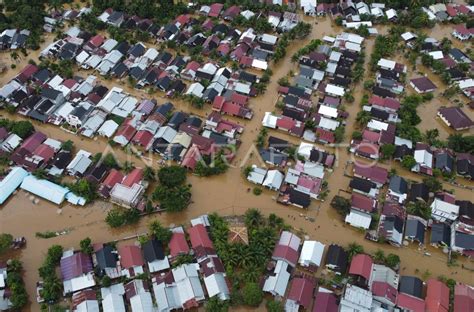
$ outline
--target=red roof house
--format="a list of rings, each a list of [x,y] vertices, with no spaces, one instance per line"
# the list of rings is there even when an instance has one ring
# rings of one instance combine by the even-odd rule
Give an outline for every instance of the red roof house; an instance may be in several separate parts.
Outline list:
[[[210,11],[208,15],[208,16],[213,17],[217,17],[219,16],[221,11],[222,11],[224,5],[220,3],[215,3],[210,6]]]
[[[132,139],[132,142],[137,145],[144,147],[147,147],[153,138],[153,134],[150,132],[146,130],[139,130],[134,136]]]
[[[454,312],[474,311],[474,287],[468,285],[462,284],[458,284],[455,286],[454,297]]]
[[[171,237],[169,244],[170,253],[171,257],[175,257],[181,254],[188,254],[190,250],[190,249],[186,240],[184,232],[176,232],[174,231]]]
[[[38,71],[38,67],[32,64],[27,64],[18,75],[16,78],[16,79],[22,83],[24,83],[28,80]]]
[[[353,257],[351,263],[349,271],[349,274],[356,275],[362,277],[367,281],[369,280],[372,270],[372,268],[373,262],[371,257],[365,254],[358,254]]]
[[[370,167],[365,165],[362,165],[356,162],[354,165],[354,174],[355,176],[367,179],[379,185],[381,185],[385,184],[388,180],[388,170],[384,168],[375,165]]]
[[[143,170],[140,168],[134,168],[124,179],[122,183],[124,185],[128,187],[130,187],[137,183],[138,183],[143,180]]]
[[[124,176],[121,172],[116,169],[112,169],[109,173],[105,179],[102,183],[102,185],[104,185],[112,189],[115,184],[119,183],[123,180]]]
[[[425,312],[425,301],[422,299],[412,296],[408,295],[404,293],[399,293],[398,297],[397,298],[397,306],[414,312]]]
[[[97,48],[101,46],[104,43],[105,39],[104,37],[100,35],[95,35],[97,36],[92,37],[89,41],[90,44]]]
[[[129,245],[127,246],[123,246],[118,249],[118,250],[120,261],[122,268],[128,269],[131,268],[144,265],[144,261],[142,255],[141,249],[138,247],[133,245]]]
[[[442,282],[435,279],[431,279],[427,281],[427,294],[425,299],[427,311],[434,312],[449,312],[449,297],[450,293],[449,289],[446,284]]]
[[[355,193],[353,193],[351,197],[351,207],[358,210],[364,211],[370,213],[375,209],[376,205],[376,200],[373,199],[363,195]]]
[[[289,293],[287,299],[293,301],[307,310],[311,307],[312,298],[313,296],[313,292],[315,288],[315,281],[303,277],[293,278],[290,288]]]
[[[214,248],[212,242],[209,237],[206,228],[201,224],[197,224],[189,229],[188,231],[191,243],[192,248],[195,248],[200,246],[203,247],[210,248]]]
[[[371,286],[371,290],[374,296],[375,297],[384,298],[388,300],[394,304],[396,303],[398,293],[397,289],[393,287],[393,286],[386,282],[376,281],[374,281]]]
[[[336,312],[338,311],[338,307],[337,298],[334,293],[322,291],[319,291],[316,296],[315,299],[312,312]]]

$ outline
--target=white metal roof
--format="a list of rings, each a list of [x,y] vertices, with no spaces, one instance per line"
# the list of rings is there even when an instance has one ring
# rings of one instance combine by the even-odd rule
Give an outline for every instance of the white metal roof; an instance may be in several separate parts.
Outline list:
[[[401,33],[401,37],[402,37],[404,41],[408,41],[413,39],[417,37],[416,34],[415,34],[411,32],[406,32],[402,34]]]
[[[433,155],[427,151],[425,150],[415,150],[414,155],[414,157],[417,163],[419,164],[423,164],[431,168],[432,167],[433,159]]]
[[[54,203],[59,205],[63,202],[65,198],[67,193],[69,193],[69,189],[63,187],[53,183],[47,180],[38,179],[33,176],[26,176],[20,186],[23,189],[29,192]]]
[[[343,96],[344,94],[344,88],[331,84],[327,84],[325,88],[325,91],[326,93],[338,96]]]
[[[317,164],[309,161],[306,161],[303,166],[303,172],[308,175],[316,178],[323,179],[324,177],[324,168],[321,164]]]
[[[73,111],[75,107],[69,102],[66,102],[57,109],[54,113],[54,115],[59,116],[57,117],[67,118],[69,114]]]
[[[324,105],[320,105],[318,112],[319,114],[327,116],[333,118],[337,118],[338,114],[338,110],[336,108]]]
[[[274,270],[275,274],[270,276],[266,279],[263,287],[263,291],[272,293],[274,295],[284,297],[289,282],[290,274],[287,269],[289,264],[284,261],[278,260]]]
[[[266,169],[255,167],[257,166],[252,166],[252,171],[247,178],[247,180],[255,184],[257,184],[261,185],[263,182],[265,178],[267,171]]]
[[[443,52],[441,51],[432,51],[428,53],[434,60],[439,60],[444,58]]]
[[[276,170],[269,170],[265,179],[263,182],[263,186],[273,189],[278,190],[283,182],[284,176],[280,171]]]
[[[394,61],[383,58],[382,58],[378,61],[377,65],[380,67],[385,68],[392,70],[395,68],[396,64],[396,62]]]
[[[355,227],[358,227],[366,229],[370,228],[371,218],[370,214],[367,214],[357,210],[351,209],[350,214],[346,215],[345,222]]]
[[[268,67],[268,63],[266,61],[262,61],[257,59],[254,59],[252,62],[252,67],[263,70],[266,70]]]
[[[314,147],[314,145],[309,143],[303,142],[301,142],[298,148],[297,154],[302,156],[306,159],[308,159],[310,156],[311,151]]]
[[[0,205],[4,203],[9,196],[18,188],[24,179],[24,178],[28,176],[28,172],[20,167],[14,167],[2,181],[0,181]]]
[[[112,293],[108,293],[104,298],[102,302],[102,304],[103,312],[126,312],[125,307],[123,297],[124,296]]]
[[[299,264],[303,266],[315,265],[319,267],[321,265],[321,261],[324,253],[325,245],[317,241],[304,241],[299,260]]]
[[[291,232],[287,231],[282,231],[278,244],[278,245],[287,246],[291,248],[296,251],[298,251],[301,240],[299,237]]]
[[[115,121],[111,120],[106,120],[98,130],[98,134],[109,138],[113,135],[119,126]]]
[[[230,298],[230,293],[223,273],[215,273],[204,278],[204,281],[207,291],[209,297],[211,298],[215,296],[218,296],[220,300],[226,300]]]
[[[275,129],[278,118],[279,117],[274,116],[271,112],[265,112],[264,119],[263,117],[262,124],[263,126]]]
[[[326,117],[321,117],[318,126],[321,128],[333,131],[339,126],[340,122],[339,122],[336,120],[325,118]]]
[[[371,119],[367,125],[367,128],[374,130],[382,131],[382,130],[386,131],[388,128],[389,124],[384,122],[379,121],[374,119]]]
[[[76,57],[76,62],[80,65],[84,63],[90,56],[86,51],[82,50]]]
[[[437,220],[444,221],[444,219],[452,220],[456,219],[459,213],[459,206],[454,204],[449,203],[441,200],[441,199],[436,198],[433,202],[430,207],[432,211],[432,218]]]
[[[132,312],[154,312],[153,302],[152,300],[151,293],[147,292],[142,292],[138,294],[137,294],[131,298],[130,299],[130,303]]]

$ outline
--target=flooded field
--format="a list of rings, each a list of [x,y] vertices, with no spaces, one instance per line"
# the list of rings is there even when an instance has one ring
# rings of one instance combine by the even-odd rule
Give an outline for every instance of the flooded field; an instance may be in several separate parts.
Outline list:
[[[38,270],[48,247],[54,244],[60,244],[67,248],[78,248],[80,240],[88,236],[95,242],[104,242],[116,240],[145,232],[149,221],[156,218],[164,224],[188,224],[189,219],[205,213],[215,212],[225,215],[242,214],[249,208],[259,208],[264,214],[275,213],[284,218],[286,222],[310,237],[326,244],[335,243],[346,245],[353,242],[363,245],[367,252],[372,253],[381,247],[386,253],[395,253],[400,256],[402,263],[401,273],[421,275],[428,269],[434,277],[441,275],[452,277],[461,282],[474,283],[474,274],[461,268],[461,264],[474,269],[474,264],[466,259],[458,259],[458,267],[447,267],[447,256],[428,246],[431,257],[424,256],[424,251],[419,250],[414,246],[399,248],[378,244],[365,240],[360,232],[342,222],[340,217],[329,205],[330,200],[340,189],[346,190],[350,179],[344,176],[344,164],[353,157],[347,153],[345,147],[338,150],[338,165],[327,178],[331,192],[326,202],[313,202],[307,211],[277,204],[275,200],[276,193],[266,190],[259,196],[255,196],[250,190],[253,186],[242,177],[242,167],[261,163],[252,147],[260,126],[265,111],[273,111],[277,97],[277,81],[291,70],[296,70],[296,65],[290,62],[292,54],[305,45],[312,39],[321,38],[325,35],[334,35],[340,32],[340,28],[332,27],[329,19],[304,18],[313,24],[312,34],[305,40],[296,42],[288,48],[287,55],[280,63],[272,66],[273,76],[265,94],[251,100],[250,104],[255,114],[251,121],[234,120],[246,126],[241,138],[242,142],[232,167],[224,175],[208,178],[189,176],[189,181],[192,185],[192,202],[186,211],[176,214],[167,214],[155,215],[143,218],[138,225],[117,230],[112,230],[103,222],[107,211],[112,206],[108,203],[99,201],[85,207],[75,207],[68,205],[58,207],[42,200],[34,205],[27,193],[20,191],[0,208],[0,232],[10,233],[14,236],[26,236],[28,243],[26,249],[6,256],[17,256],[23,261],[25,270],[25,282],[31,300],[35,299],[35,283],[39,279]],[[108,142],[102,139],[92,140],[68,133],[54,126],[34,122],[35,127],[49,136],[57,139],[74,141],[76,149],[84,149],[93,153],[104,152]],[[355,100],[353,104],[346,104],[346,111],[350,114],[346,126],[346,144],[350,141],[356,114],[360,109],[359,104],[364,91],[361,84],[353,89]],[[433,128],[434,122],[428,114],[436,114],[435,104],[436,98],[420,109],[420,115],[426,116],[427,123],[419,126]],[[118,148],[113,151],[120,161],[131,160],[138,168],[149,164],[140,158],[128,155],[124,150]],[[19,71],[30,58],[36,58],[39,51],[20,61],[16,70],[10,70],[0,77],[0,84],[5,83]],[[109,87],[118,85],[137,97],[150,97],[150,95],[130,88],[127,83],[117,83],[112,80],[102,81]],[[210,111],[210,106],[203,110],[197,110],[182,102],[171,100],[178,108],[203,117]],[[40,239],[35,237],[36,232],[69,230],[68,234],[49,239]],[[407,172],[394,164],[386,163],[384,167],[396,167],[399,172],[410,179],[419,181],[423,177]],[[455,195],[459,199],[472,199],[472,191],[455,187]],[[275,135],[297,144],[300,140],[280,132],[269,131],[269,135]],[[367,60],[373,48],[374,38],[365,42]],[[163,104],[166,99],[155,94],[151,96]],[[9,115],[3,111],[4,118],[19,119],[23,117]],[[311,222],[300,216],[301,212],[306,216],[314,218],[316,222]],[[34,303],[27,310],[38,311],[38,305]],[[157,169],[157,156],[151,164]],[[1,54],[5,63],[10,55]],[[446,184],[445,188],[450,190],[454,187]],[[240,308],[238,311],[255,311]]]

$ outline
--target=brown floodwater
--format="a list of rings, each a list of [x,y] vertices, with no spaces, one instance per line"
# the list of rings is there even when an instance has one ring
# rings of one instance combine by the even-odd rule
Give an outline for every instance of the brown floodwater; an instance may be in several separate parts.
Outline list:
[[[288,48],[287,55],[279,64],[272,66],[273,74],[265,94],[249,101],[255,113],[254,118],[249,121],[237,120],[246,127],[241,137],[242,142],[232,166],[224,175],[208,178],[200,178],[189,174],[189,181],[192,185],[192,202],[186,211],[176,214],[163,214],[144,217],[139,224],[118,230],[112,230],[104,222],[105,214],[112,205],[106,202],[98,201],[85,207],[76,207],[66,204],[60,207],[42,200],[37,204],[33,204],[28,194],[21,190],[0,208],[0,232],[10,233],[14,236],[26,236],[28,243],[26,248],[13,254],[23,260],[25,271],[24,277],[30,300],[35,300],[35,283],[39,279],[38,268],[43,260],[48,247],[54,244],[60,244],[67,248],[78,248],[80,240],[88,236],[95,242],[106,242],[144,233],[150,220],[157,219],[164,224],[189,224],[189,220],[202,214],[215,212],[225,215],[242,214],[249,208],[259,208],[264,214],[275,213],[285,219],[286,222],[310,237],[326,244],[335,243],[346,245],[354,241],[363,245],[366,251],[371,253],[380,248],[399,255],[401,259],[401,274],[414,274],[421,275],[428,267],[433,276],[444,275],[468,283],[474,283],[473,274],[458,267],[447,267],[447,256],[438,251],[428,247],[431,257],[424,256],[424,252],[413,246],[398,248],[374,243],[364,239],[363,234],[342,222],[341,218],[329,205],[330,200],[341,189],[346,190],[350,179],[344,176],[344,166],[347,161],[354,159],[342,147],[338,152],[338,165],[327,177],[330,193],[326,202],[313,201],[307,211],[277,204],[275,198],[277,193],[266,190],[258,197],[248,191],[254,186],[243,179],[241,167],[252,164],[261,164],[253,152],[253,156],[247,157],[259,130],[263,116],[266,111],[273,111],[277,97],[277,80],[296,68],[296,64],[290,63],[291,55],[306,44],[312,39],[321,38],[325,35],[336,35],[342,29],[331,26],[330,20],[318,18],[318,25],[314,25],[311,36],[302,41],[297,41]],[[34,122],[36,128],[53,138],[74,141],[76,148],[84,149],[94,153],[103,152],[107,142],[103,139],[92,140],[68,133],[54,126]],[[345,142],[349,142],[364,87],[357,85],[354,90],[355,103],[345,105],[350,115],[347,121]],[[50,239],[40,239],[35,237],[36,232],[69,230],[67,234]],[[178,108],[202,116],[210,112],[210,107],[198,111],[179,101],[172,100]],[[459,188],[454,188],[458,199],[472,199],[472,192]],[[22,68],[20,64],[16,70],[10,70],[0,77],[0,82],[5,83]],[[272,134],[298,144],[300,140],[283,133],[270,130],[268,134]],[[131,89],[126,84],[119,84],[136,97],[150,97],[145,93]],[[116,156],[121,161],[128,160],[129,155],[120,149],[115,149]],[[373,48],[373,37],[365,42],[367,59]],[[131,160],[140,168],[146,164],[142,159],[132,156]],[[421,180],[422,177],[399,169],[406,176],[413,180]],[[470,267],[474,267],[466,258],[460,258],[458,262]],[[38,311],[39,307],[35,302],[25,310]],[[315,222],[308,221],[299,214],[315,218]],[[24,117],[8,115],[3,112],[8,118],[21,119]],[[109,86],[118,85],[111,81],[103,81]],[[166,99],[154,94],[160,103]],[[152,166],[158,168],[156,155]],[[257,311],[242,308],[237,311]],[[304,18],[313,23],[315,19],[306,17]],[[399,166],[387,163],[382,166]],[[327,146],[322,146],[329,151],[333,149]],[[29,57],[20,62],[25,64]],[[454,187],[446,185],[447,190]]]

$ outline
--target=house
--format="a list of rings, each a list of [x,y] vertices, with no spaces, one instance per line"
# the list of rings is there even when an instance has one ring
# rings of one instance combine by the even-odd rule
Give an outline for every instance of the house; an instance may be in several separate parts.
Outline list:
[[[351,263],[349,269],[349,274],[356,278],[356,284],[362,287],[367,287],[371,276],[372,271],[373,261],[371,257],[365,254],[357,254],[352,258]]]
[[[372,304],[373,298],[371,292],[362,288],[349,284],[347,284],[344,290],[344,294],[340,302],[340,311],[351,311],[370,312]]]
[[[64,294],[72,293],[91,287],[95,286],[93,266],[91,257],[81,252],[75,252],[72,250],[68,250],[63,253],[60,262],[61,277],[63,282],[63,290]]]
[[[317,1],[315,0],[301,0],[300,3],[300,7],[304,12],[307,15],[314,16],[316,15]]]
[[[451,173],[454,169],[454,157],[452,156],[450,151],[446,150],[440,150],[442,151],[438,151],[435,155],[435,160],[434,167],[444,173]]]
[[[420,244],[424,244],[425,237],[425,233],[427,226],[427,221],[419,217],[411,215],[408,215],[407,218],[405,229],[405,238],[411,241],[416,241],[420,243]]]
[[[469,285],[459,283],[455,285],[454,292],[454,307],[453,311],[455,312],[459,312],[472,310],[473,307],[474,309],[474,287]]]
[[[299,248],[301,241],[299,237],[292,233],[287,231],[283,231],[280,236],[279,242],[276,245],[272,255],[272,259],[276,261],[280,260],[288,263],[291,267],[295,267],[297,263],[298,259],[299,252]]]
[[[369,282],[369,289],[373,292],[374,300],[379,302],[392,308],[396,303],[398,292],[399,275],[392,269],[383,265],[377,264],[373,264]]]
[[[123,283],[117,283],[119,284],[114,284],[109,287],[104,287],[100,289],[102,301],[102,310],[105,312],[125,312],[125,306],[123,296],[125,293],[125,289]]]
[[[423,299],[423,295],[424,285],[423,281],[419,278],[414,276],[401,276],[399,282],[399,292],[404,294],[418,298]]]
[[[140,168],[135,168],[125,177],[121,183],[116,183],[110,191],[110,197],[111,201],[115,203],[124,207],[129,208],[136,207],[142,198],[143,193],[145,192],[146,186],[143,182],[143,170]]]
[[[272,190],[278,191],[280,188],[283,182],[284,178],[284,176],[280,171],[276,170],[269,170],[267,173],[265,178],[262,184],[263,186],[268,188]]]
[[[263,290],[264,292],[268,292],[274,296],[280,297],[284,297],[289,281],[291,273],[292,267],[285,261],[281,260],[277,260],[276,264],[272,272],[266,279],[264,283]]]
[[[172,269],[171,274],[169,274],[169,278],[165,277],[164,279],[159,277],[153,278],[153,289],[155,297],[157,301],[158,311],[170,311],[176,309],[186,309],[197,308],[200,302],[205,299],[204,292],[199,279],[198,269],[198,265],[194,263],[189,264],[184,264],[176,268]]]
[[[460,24],[455,27],[452,33],[453,36],[458,39],[462,41],[464,41],[468,40],[472,37],[474,33],[474,29],[470,28],[468,30],[464,24]]]
[[[292,280],[287,298],[285,305],[285,311],[299,311],[300,307],[308,311],[311,306],[313,294],[316,284],[315,280],[308,277],[297,277]]]
[[[408,184],[405,179],[399,176],[395,175],[390,178],[389,187],[389,195],[396,199],[399,203],[403,203],[406,199],[408,195]]]
[[[182,227],[177,227],[172,229],[172,235],[169,243],[170,255],[171,259],[175,258],[179,255],[182,254],[187,254],[191,251],[186,240],[184,230]]]
[[[430,241],[431,245],[435,246],[436,247],[440,246],[443,247],[449,247],[451,244],[451,227],[445,223],[440,223],[436,222],[431,224],[431,237]]]
[[[118,248],[118,252],[120,263],[122,270],[122,275],[128,278],[132,278],[136,276],[144,273],[143,267],[144,261],[140,247],[133,245],[126,245]]]
[[[419,78],[414,78],[410,80],[410,86],[418,93],[422,94],[431,92],[435,91],[437,87],[436,86],[428,77],[417,77]]]
[[[428,202],[430,196],[428,187],[423,183],[414,183],[411,185],[410,192],[408,198],[411,201],[423,200],[424,202]]]
[[[358,193],[371,197],[375,197],[378,195],[378,191],[377,187],[375,183],[368,180],[356,177],[354,177],[350,182],[349,187],[352,188],[352,191]]]
[[[74,293],[72,297],[72,303],[73,311],[95,312],[99,311],[99,303],[97,299],[97,295],[95,291],[91,289],[87,289]]]
[[[426,311],[432,311],[445,312],[449,311],[449,290],[448,286],[444,283],[433,278],[430,278],[426,283],[426,295],[425,299],[426,305]]]
[[[334,293],[320,286],[315,297],[313,308],[312,312],[335,312],[339,311],[338,304],[338,299]]]
[[[309,241],[304,241],[299,260],[298,261],[299,265],[309,269],[309,270],[316,271],[321,265],[322,258],[324,253],[325,245],[317,241]]]
[[[20,167],[14,167],[3,179],[0,183],[0,205],[4,203],[9,197],[20,185],[25,177],[28,176],[28,172]]]
[[[366,179],[376,184],[377,187],[379,188],[386,184],[388,180],[388,170],[384,168],[380,167],[376,165],[370,166],[366,166],[355,163],[353,171],[355,177]]]
[[[139,279],[135,279],[124,285],[126,299],[127,299],[129,303],[131,308],[131,312],[154,312],[154,306],[151,294],[149,291],[149,287],[146,281]]]
[[[380,237],[384,237],[386,241],[398,247],[401,246],[403,239],[404,226],[406,215],[405,211],[398,202],[392,202],[387,200],[384,204],[380,218],[378,229],[378,233]]]
[[[170,265],[168,259],[165,255],[163,247],[160,241],[154,239],[150,239],[142,245],[143,253],[144,251],[144,258],[147,263],[149,271],[152,273],[162,271],[170,268]]]
[[[447,126],[452,128],[457,131],[460,131],[468,129],[474,126],[474,122],[467,116],[461,108],[457,107],[449,107],[445,108],[440,108],[437,113],[437,115]]]
[[[94,246],[93,262],[97,273],[99,277],[105,276],[106,275],[111,278],[117,278],[121,276],[120,268],[118,265],[118,256],[116,250],[112,246],[107,244],[102,245]]]
[[[441,222],[451,222],[455,221],[458,217],[459,213],[459,206],[442,200],[436,197],[430,206],[431,210],[431,215],[432,219]]]
[[[66,168],[66,170],[70,176],[83,176],[86,171],[92,163],[92,161],[90,157],[92,155],[88,152],[83,150],[80,150]]]
[[[335,244],[331,244],[328,248],[325,264],[326,268],[327,269],[335,272],[336,274],[341,275],[345,273],[348,265],[348,255],[344,248]]]

